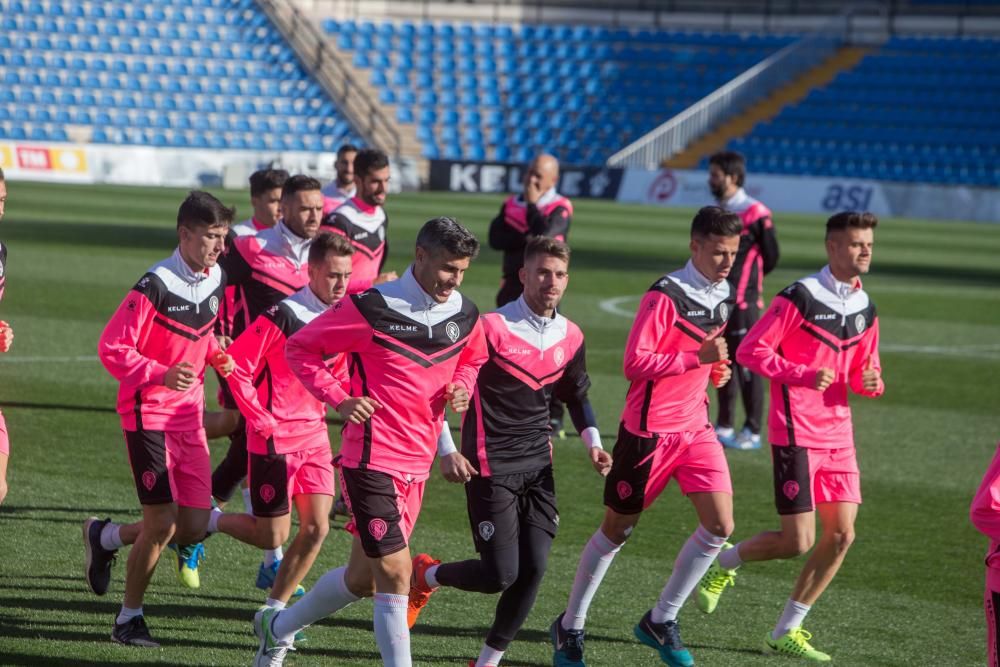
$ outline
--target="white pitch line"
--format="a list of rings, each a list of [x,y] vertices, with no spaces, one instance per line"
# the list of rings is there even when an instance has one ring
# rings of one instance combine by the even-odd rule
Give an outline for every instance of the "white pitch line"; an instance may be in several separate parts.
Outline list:
[[[97,356],[84,356],[40,356],[20,357],[0,356],[0,363],[84,363],[95,362],[99,360]]]
[[[943,346],[882,343],[879,349],[884,352],[925,354],[935,356],[945,356],[996,360],[1000,360],[1000,344],[969,345],[959,346]],[[638,296],[628,295],[601,300],[599,304],[600,309],[610,314],[629,319],[634,319],[634,309],[626,310],[622,305],[628,302],[634,302],[638,300]]]

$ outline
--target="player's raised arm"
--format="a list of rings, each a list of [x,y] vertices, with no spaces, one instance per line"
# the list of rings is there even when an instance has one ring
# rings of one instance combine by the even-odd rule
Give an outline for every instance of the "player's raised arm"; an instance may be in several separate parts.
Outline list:
[[[659,342],[670,330],[676,321],[676,313],[672,300],[662,292],[648,291],[640,303],[635,320],[629,335],[624,356],[624,375],[630,382],[653,380],[663,377],[679,375],[700,365],[698,351],[685,351],[665,352],[659,351]]]

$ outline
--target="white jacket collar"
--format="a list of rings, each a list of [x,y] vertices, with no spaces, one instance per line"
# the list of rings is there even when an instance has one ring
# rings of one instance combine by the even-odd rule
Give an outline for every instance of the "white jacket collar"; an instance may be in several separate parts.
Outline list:
[[[846,300],[856,292],[862,289],[862,283],[858,277],[853,285],[839,280],[834,276],[829,265],[825,265],[818,275],[819,282],[822,286],[842,299]]]

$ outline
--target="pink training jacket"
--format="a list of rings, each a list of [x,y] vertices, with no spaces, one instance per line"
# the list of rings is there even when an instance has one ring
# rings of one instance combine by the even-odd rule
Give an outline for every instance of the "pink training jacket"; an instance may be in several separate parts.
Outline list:
[[[227,284],[223,301],[216,327],[218,334],[231,337],[235,335],[234,328],[234,322],[239,313],[246,319],[246,310],[245,297],[241,287],[232,283],[227,275]],[[231,226],[226,241],[226,250],[231,250],[236,238],[244,236],[252,236],[268,228],[258,222],[253,217]]]
[[[352,274],[348,289],[349,294],[360,293],[372,287],[382,270],[388,253],[388,218],[382,206],[370,206],[357,197],[353,197],[340,206],[330,215],[324,218],[322,229],[343,235],[352,242],[355,252],[352,256]]]
[[[361,294],[345,297],[290,338],[286,345],[287,363],[305,387],[317,398],[335,407],[348,397],[370,396],[383,405],[363,424],[346,423],[342,434],[341,460],[345,467],[376,470],[407,479],[426,479],[433,464],[444,416],[446,384],[455,383],[473,394],[478,373],[488,356],[483,329],[476,306],[455,290],[445,303],[438,304],[419,286],[410,269],[398,280],[381,284]],[[349,386],[344,386],[324,361],[329,355],[348,353]]]
[[[992,591],[1000,591],[1000,446],[993,459],[972,502],[970,509],[970,519],[976,529],[991,539],[985,561],[987,568],[987,586]]]
[[[108,372],[120,382],[117,405],[123,429],[130,431],[144,430],[185,431],[201,429],[204,404],[203,380],[206,363],[220,348],[212,332],[224,290],[223,271],[217,266],[196,274],[182,259],[178,249],[172,256],[150,268],[127,295],[103,331],[98,344],[98,356]],[[185,391],[175,391],[164,386],[165,375],[169,368],[181,362],[190,362],[199,380]]]
[[[712,365],[699,362],[698,352],[706,336],[714,330],[725,326],[734,308],[732,289],[726,280],[713,283],[700,273],[689,260],[684,268],[665,276],[650,287],[640,304],[627,343],[624,358],[624,375],[630,382],[622,417],[625,426],[631,433],[642,436],[703,429],[708,423],[708,396],[706,391]]]
[[[811,448],[838,448],[854,446],[852,419],[847,396],[848,388],[858,394],[876,397],[884,392],[884,383],[871,395],[862,391],[862,373],[869,361],[875,369],[881,369],[878,351],[878,323],[875,306],[864,291],[859,279],[853,286],[838,282],[827,265],[821,272],[800,280],[780,292],[764,315],[748,332],[735,355],[739,364],[771,380],[768,425],[770,442],[775,445],[792,445]],[[817,372],[820,367],[830,367],[837,373],[834,382],[823,393],[814,389]]]
[[[289,368],[285,358],[285,346],[287,339],[329,308],[319,299],[308,285],[259,316],[227,351],[233,358],[237,367],[227,379],[235,401],[248,423],[247,451],[259,454],[286,454],[315,446],[315,440],[308,437],[326,433],[326,405],[312,396],[302,385]],[[343,354],[326,361],[333,374],[347,381],[346,362]]]

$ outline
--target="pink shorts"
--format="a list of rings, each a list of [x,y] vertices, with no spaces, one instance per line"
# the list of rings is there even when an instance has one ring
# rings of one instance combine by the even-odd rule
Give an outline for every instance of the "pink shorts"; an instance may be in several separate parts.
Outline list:
[[[716,492],[732,494],[732,485],[727,461],[722,447],[710,425],[700,431],[685,431],[646,437],[633,434],[621,423],[613,455],[613,466],[605,481],[604,501],[606,506],[621,514],[635,514],[650,506],[664,489],[671,478],[676,479],[683,494],[702,492]]]
[[[861,504],[860,473],[857,463],[855,447],[849,447],[830,449],[772,445],[772,457],[776,508],[781,516],[814,511],[817,504],[839,502]]]
[[[0,454],[9,455],[9,451],[10,451],[8,434],[6,424],[2,413],[0,413]]]
[[[296,496],[309,494],[334,496],[334,477],[331,451],[324,432],[321,445],[285,454],[249,454],[248,473],[252,507],[255,516],[264,517],[284,516],[290,512],[290,500]]]
[[[421,507],[425,481],[407,481],[380,471],[345,468],[340,468],[343,496],[353,515],[345,529],[359,537],[366,555],[373,558],[386,556],[406,548]]]
[[[152,430],[124,431],[128,454],[140,503],[145,505],[175,503],[180,506],[207,509],[211,509],[211,466],[208,446],[204,428],[187,431],[156,431]]]

